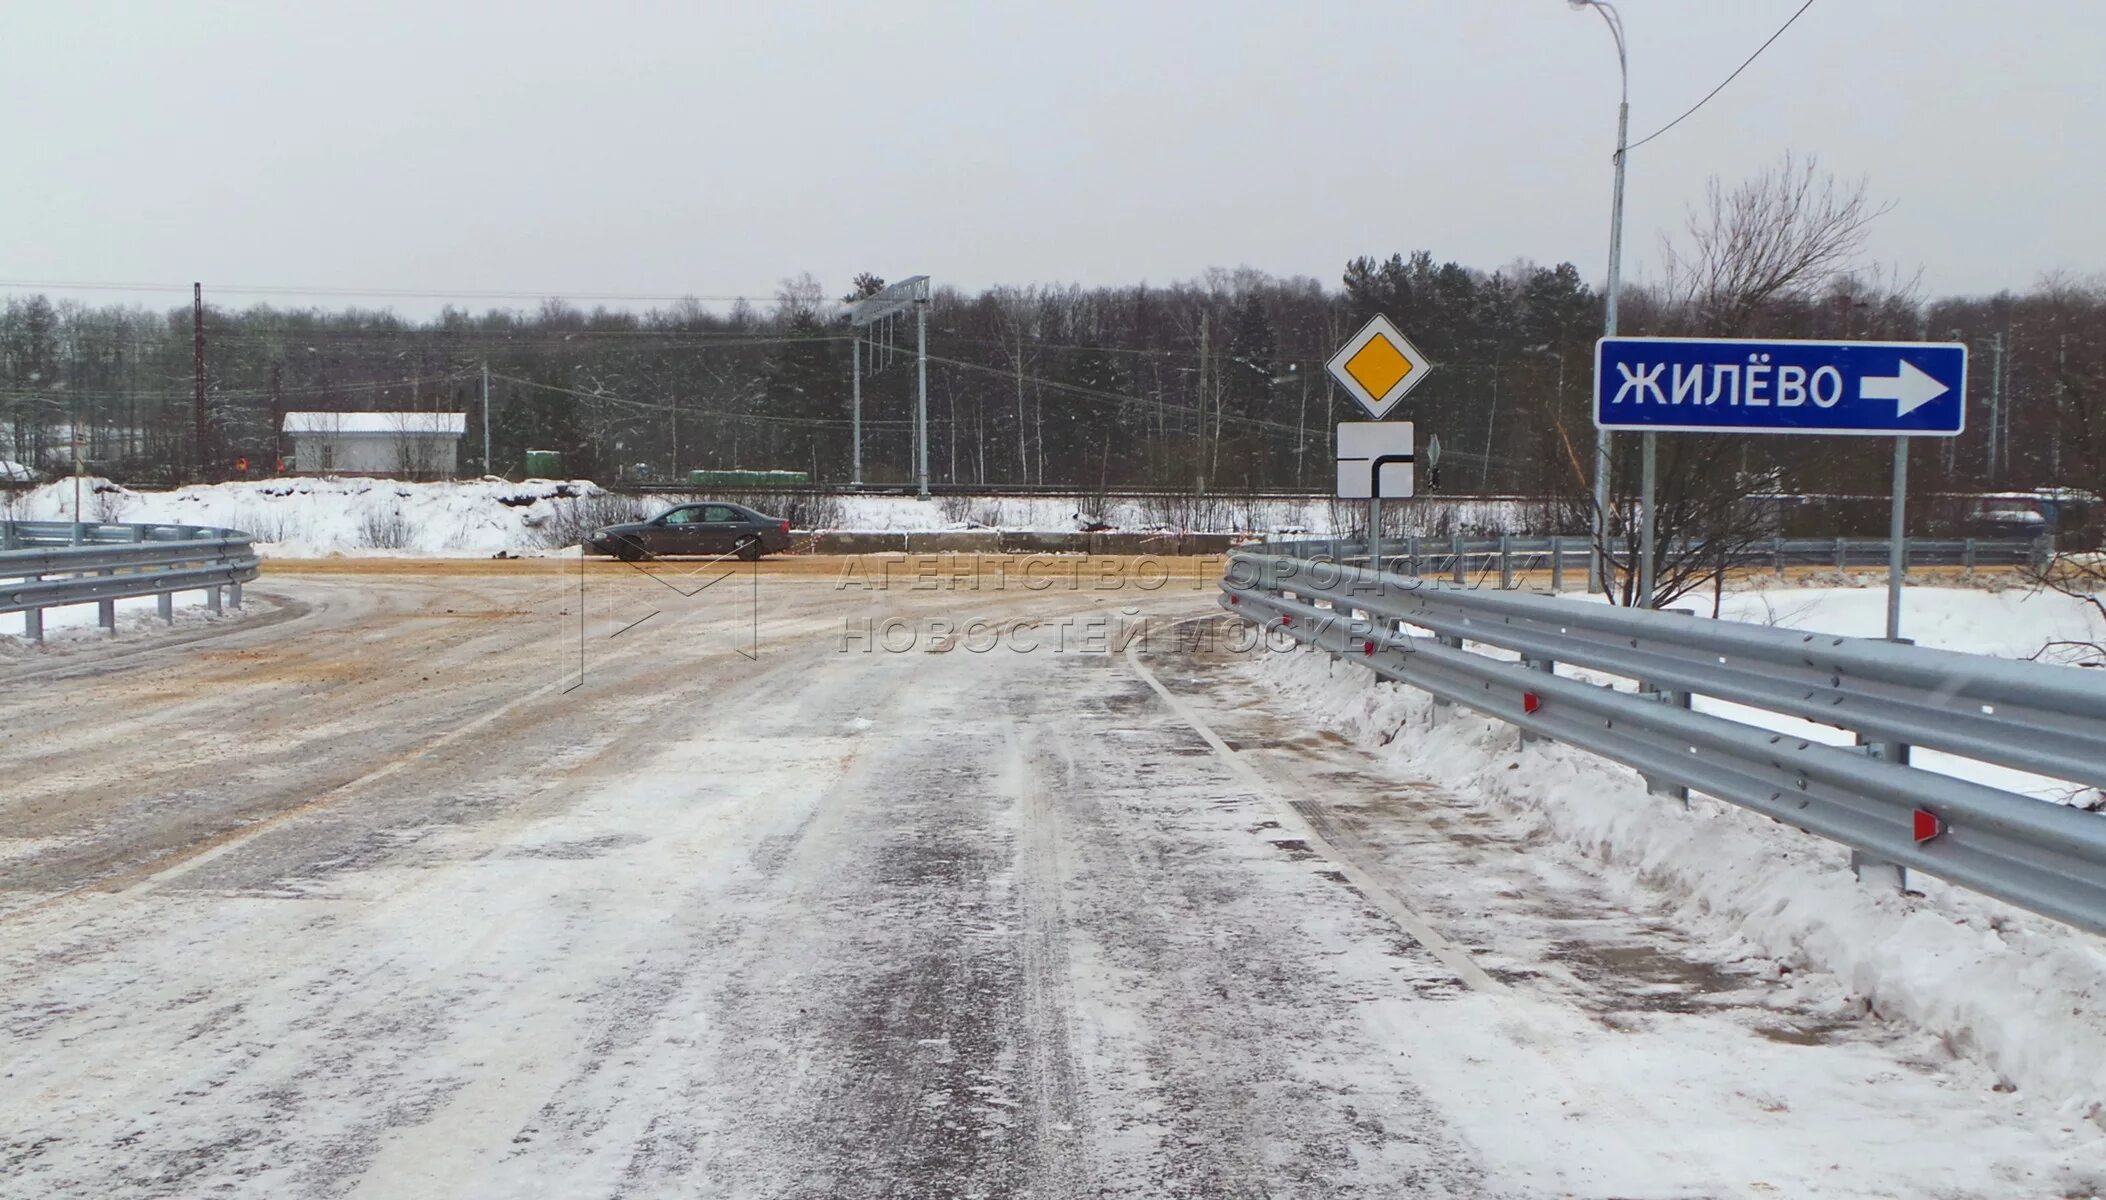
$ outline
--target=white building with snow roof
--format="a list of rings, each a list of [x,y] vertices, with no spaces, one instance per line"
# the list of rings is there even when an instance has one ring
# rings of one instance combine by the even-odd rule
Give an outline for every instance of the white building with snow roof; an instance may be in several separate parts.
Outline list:
[[[457,412],[287,412],[282,430],[293,446],[289,470],[302,474],[373,475],[417,479],[448,479],[456,473],[458,444],[465,431],[465,414]]]

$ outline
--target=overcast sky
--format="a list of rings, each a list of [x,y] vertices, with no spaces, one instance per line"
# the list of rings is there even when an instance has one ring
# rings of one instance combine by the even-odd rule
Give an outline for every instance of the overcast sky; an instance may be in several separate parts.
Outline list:
[[[1335,281],[1347,257],[1420,248],[1490,269],[1522,256],[1604,274],[1617,82],[1613,45],[1600,19],[1557,0],[1116,0],[1104,3],[801,3],[707,0],[659,5],[433,2],[106,5],[68,2],[12,5],[0,41],[0,103],[7,115],[0,189],[0,281],[204,282],[220,303],[247,303],[232,285],[391,289],[541,295],[769,294],[782,276],[809,269],[837,294],[859,269],[955,284],[1170,282],[1222,265]],[[1943,294],[2025,287],[2046,270],[2106,271],[2106,4],[2099,0],[1819,0],[1773,47],[1703,111],[1630,157],[1627,271],[1643,276],[1709,175],[1736,179],[1796,149],[1898,203],[1877,228],[1872,249]],[[1633,140],[1665,123],[1712,88],[1798,7],[1800,0],[1627,0]],[[76,294],[168,304],[187,296]],[[432,300],[361,300],[427,312]]]

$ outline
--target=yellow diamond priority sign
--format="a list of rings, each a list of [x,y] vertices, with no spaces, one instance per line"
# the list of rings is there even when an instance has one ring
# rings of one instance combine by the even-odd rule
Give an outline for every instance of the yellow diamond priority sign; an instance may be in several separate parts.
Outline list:
[[[1334,354],[1327,364],[1331,374],[1358,403],[1379,421],[1431,370],[1431,365],[1387,318],[1378,315]]]

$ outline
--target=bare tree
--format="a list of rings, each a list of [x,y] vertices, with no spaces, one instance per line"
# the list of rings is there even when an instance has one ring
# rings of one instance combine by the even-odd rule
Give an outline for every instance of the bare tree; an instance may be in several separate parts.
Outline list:
[[[1817,158],[1786,154],[1778,166],[1762,171],[1728,192],[1716,176],[1708,183],[1704,207],[1691,212],[1685,228],[1686,246],[1663,238],[1666,269],[1662,290],[1665,309],[1689,332],[1712,336],[1737,336],[1757,330],[1766,311],[1778,301],[1811,298],[1863,268],[1862,251],[1872,223],[1894,206],[1870,200],[1865,178],[1847,183],[1819,170]]]

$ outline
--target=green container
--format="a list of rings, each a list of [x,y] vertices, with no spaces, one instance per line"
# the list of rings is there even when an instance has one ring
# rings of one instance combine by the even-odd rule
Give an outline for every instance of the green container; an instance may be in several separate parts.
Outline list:
[[[525,455],[525,473],[531,478],[561,478],[564,470],[562,455],[560,451],[528,449]]]

